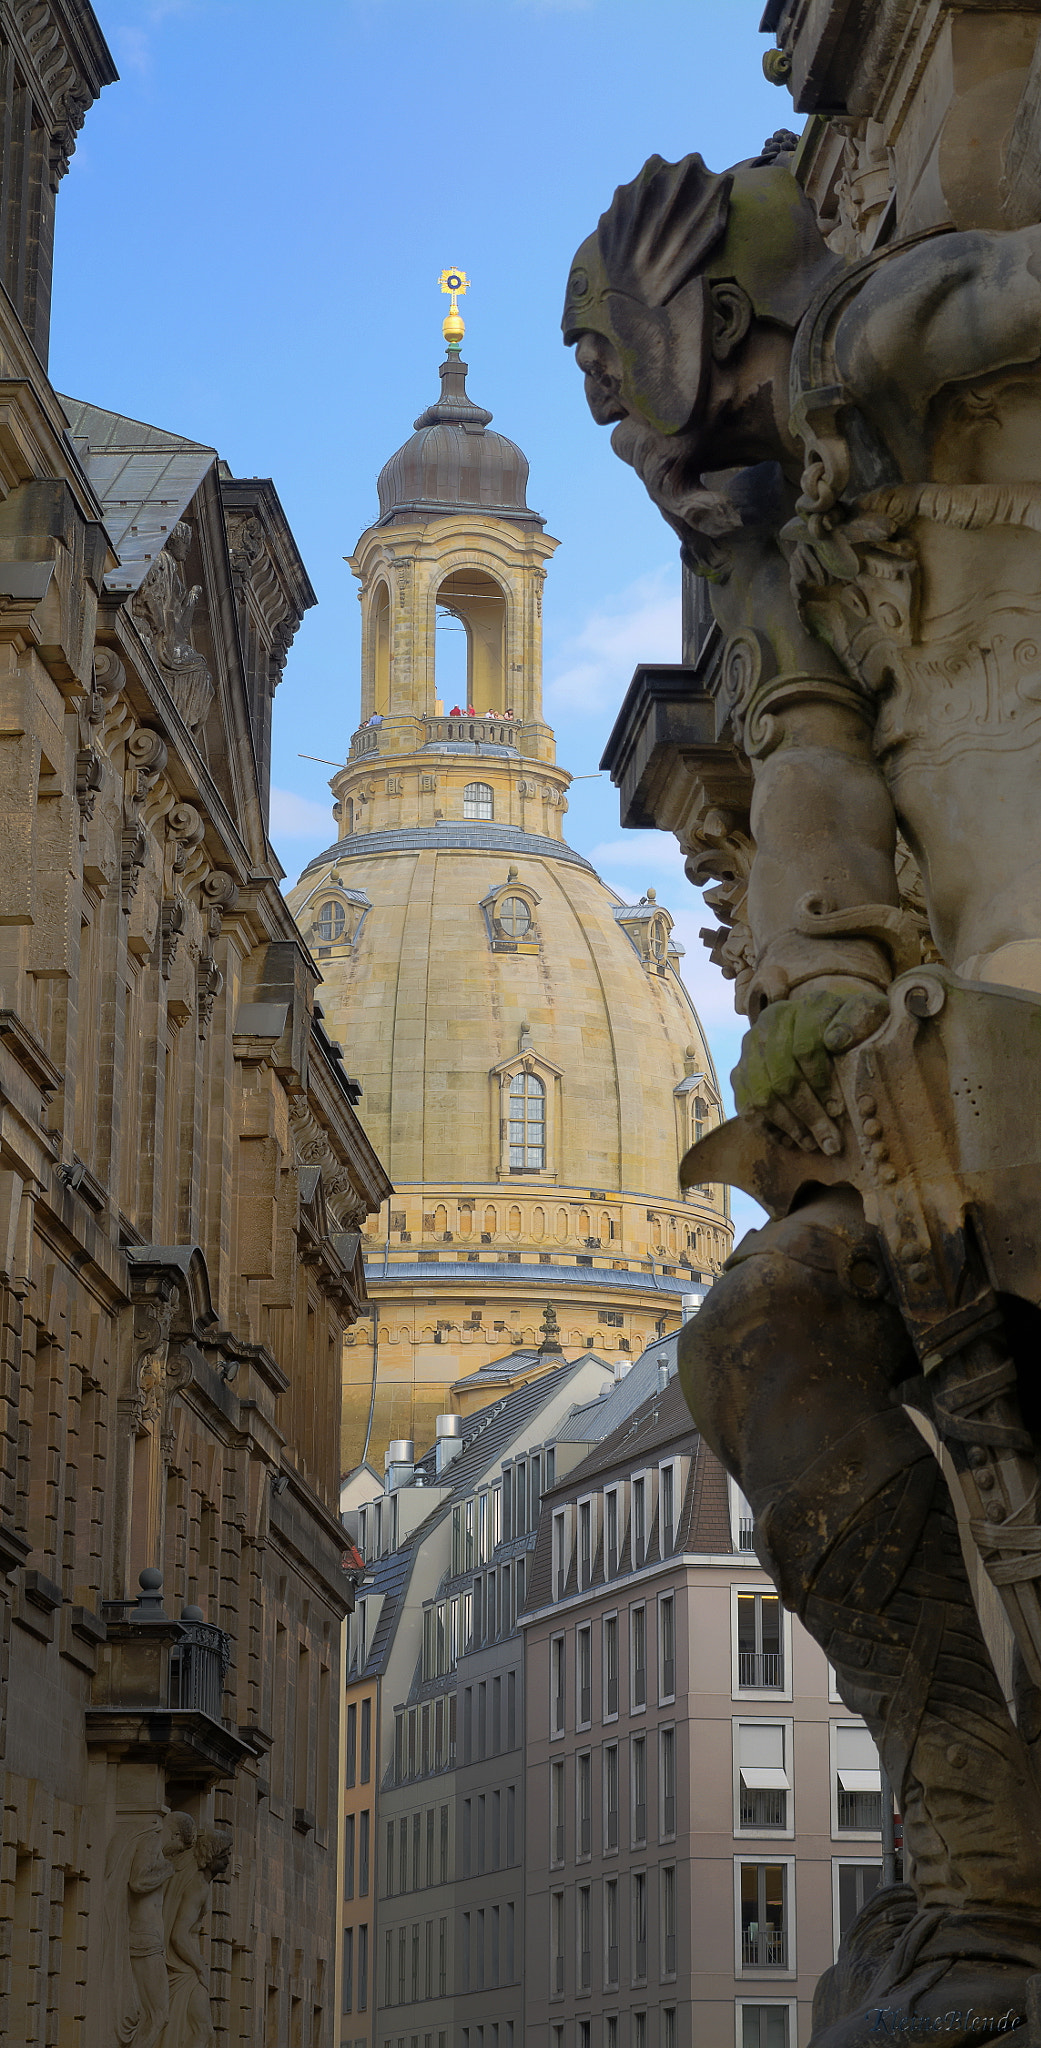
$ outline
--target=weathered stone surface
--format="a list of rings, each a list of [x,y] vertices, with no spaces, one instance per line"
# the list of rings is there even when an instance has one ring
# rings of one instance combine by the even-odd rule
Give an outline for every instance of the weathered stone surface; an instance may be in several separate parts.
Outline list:
[[[715,625],[687,673],[692,703],[685,730],[655,741],[656,693],[636,684],[607,756],[629,806],[676,832],[723,925],[706,936],[752,1023],[734,1081],[739,1117],[691,1151],[684,1180],[731,1178],[759,1195],[773,1220],[744,1241],[680,1348],[693,1413],[755,1506],[762,1560],[834,1664],[843,1696],[874,1731],[902,1811],[910,1885],[879,1897],[855,1925],[817,1998],[815,2042],[859,2043],[882,2005],[967,2039],[975,2011],[1026,2013],[1041,1960],[1041,1807],[1027,1703],[1041,1683],[1041,1529],[1033,1333],[1041,1298],[1034,1220],[1041,1163],[1036,1057],[1041,1024],[1041,928],[1038,923],[1041,599],[1036,570],[1041,479],[1041,237],[1029,172],[1041,8],[952,8],[942,0],[784,1],[768,9],[799,104],[833,116],[723,175],[652,159],[575,257],[564,316],[594,411],[680,537],[690,571],[709,577]],[[972,1549],[1001,1596],[1027,1679],[1013,1718],[975,1609],[948,1481]]]

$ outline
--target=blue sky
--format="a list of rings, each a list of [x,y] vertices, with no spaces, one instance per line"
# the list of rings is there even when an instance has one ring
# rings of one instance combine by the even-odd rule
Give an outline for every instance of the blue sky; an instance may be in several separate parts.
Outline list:
[[[636,660],[679,659],[679,583],[674,539],[587,414],[575,365],[559,339],[560,304],[572,254],[620,184],[655,150],[671,161],[697,148],[715,169],[758,151],[766,134],[792,122],[790,99],[762,78],[761,0],[94,0],[122,79],[90,111],[59,198],[50,373],[59,389],[216,446],[237,474],[273,476],[320,600],[296,640],[276,702],[273,837],[290,880],[333,835],[325,769],[300,754],[341,759],[358,715],[358,606],[344,558],[376,511],[375,474],[438,390],[442,267],[461,263],[474,282],[464,305],[470,392],[524,449],[532,466],[529,497],[561,544],[549,573],[544,611],[546,702],[564,765],[591,778]],[[725,1077],[739,1045],[728,994],[696,937],[706,918],[669,837],[620,830],[616,794],[606,778],[575,784],[567,834],[621,894],[636,900],[651,882],[677,918],[690,985]]]

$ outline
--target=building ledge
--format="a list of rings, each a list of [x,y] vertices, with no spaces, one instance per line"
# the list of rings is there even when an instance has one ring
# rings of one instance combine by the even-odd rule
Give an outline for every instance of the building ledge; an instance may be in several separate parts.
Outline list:
[[[181,1787],[203,1791],[219,1780],[234,1777],[245,1762],[257,1760],[257,1748],[233,1730],[199,1709],[135,1709],[116,1707],[88,1708],[85,1717],[87,1748],[103,1751],[114,1761],[153,1762]]]

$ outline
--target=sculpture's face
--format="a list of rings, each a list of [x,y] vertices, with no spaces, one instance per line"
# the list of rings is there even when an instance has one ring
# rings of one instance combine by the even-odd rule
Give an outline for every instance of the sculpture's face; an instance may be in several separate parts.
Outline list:
[[[720,528],[720,499],[701,485],[702,474],[780,460],[798,474],[797,452],[788,434],[788,383],[792,336],[810,298],[837,266],[820,235],[812,207],[783,163],[752,163],[714,175],[695,154],[674,166],[652,157],[632,185],[620,188],[594,234],[581,245],[571,267],[562,322],[565,344],[575,347],[593,419],[613,426],[612,445],[634,467],[665,517],[692,545]]]

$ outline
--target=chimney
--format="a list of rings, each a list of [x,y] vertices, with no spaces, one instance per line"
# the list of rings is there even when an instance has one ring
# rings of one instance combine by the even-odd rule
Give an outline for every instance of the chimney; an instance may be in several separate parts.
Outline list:
[[[414,1440],[390,1440],[385,1457],[385,1491],[389,1494],[412,1483],[414,1475]]]
[[[456,1414],[444,1413],[437,1416],[435,1424],[436,1436],[435,1465],[436,1473],[439,1478],[459,1454],[462,1448],[462,1418]]]
[[[698,1311],[703,1304],[704,1296],[703,1292],[686,1292],[681,1297],[681,1305],[682,1321],[684,1325],[688,1323]]]

